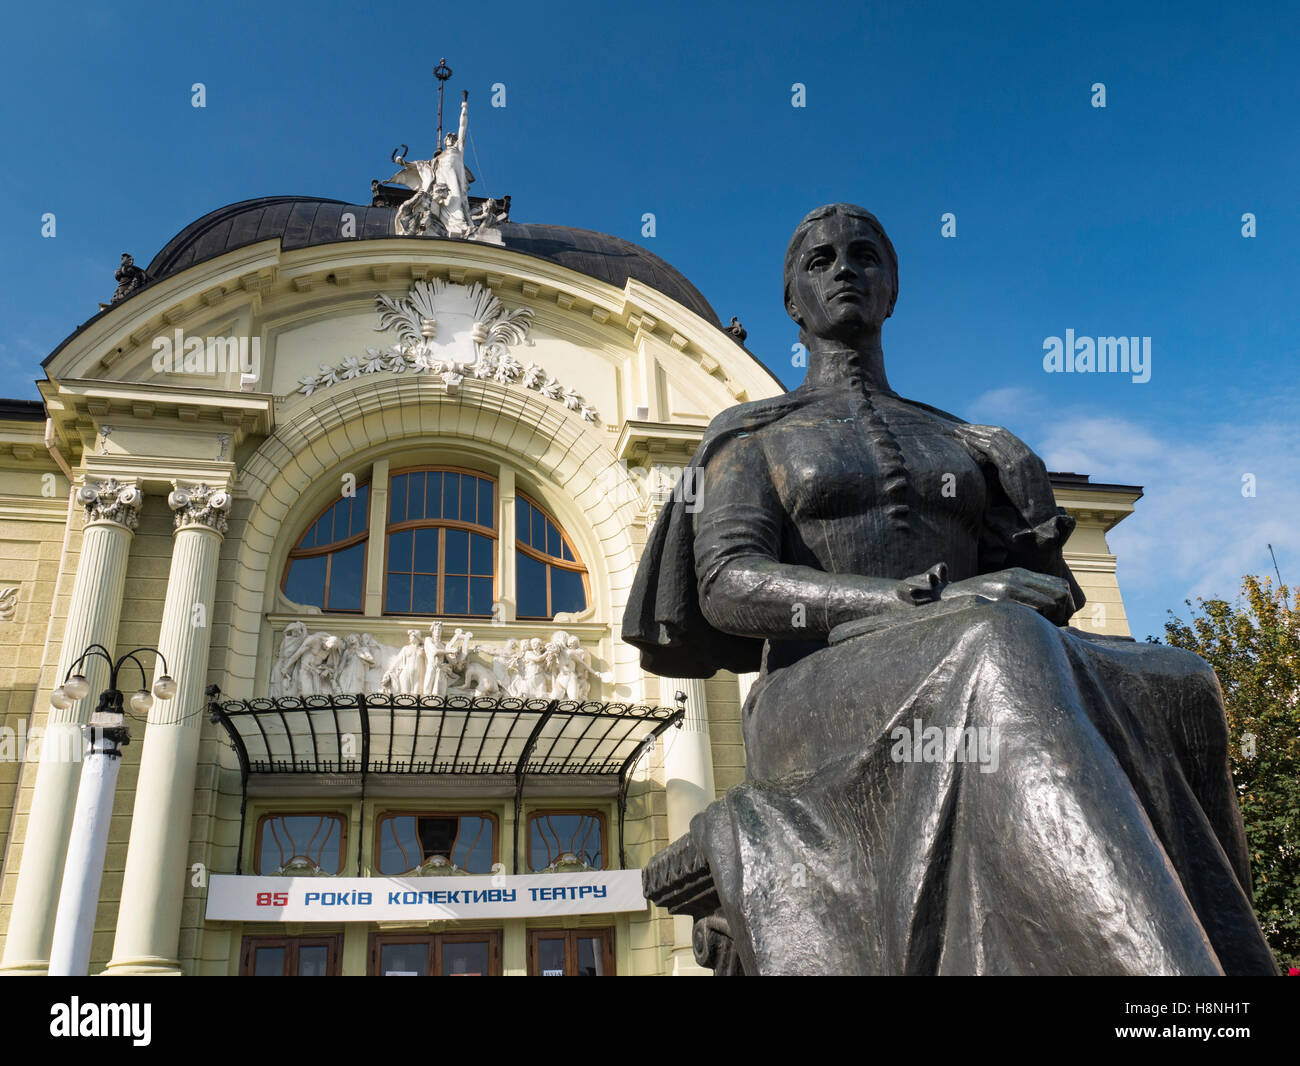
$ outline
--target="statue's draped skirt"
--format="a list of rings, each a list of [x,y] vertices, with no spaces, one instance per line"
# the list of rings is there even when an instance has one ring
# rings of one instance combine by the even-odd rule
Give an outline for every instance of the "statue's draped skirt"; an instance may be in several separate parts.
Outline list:
[[[1227,733],[1219,687],[1212,668],[1193,654],[1166,646],[1103,639],[1055,626],[1023,605],[970,600],[958,610],[941,603],[897,624],[833,644],[758,680],[743,711],[749,779],[695,819],[691,832],[708,858],[744,970],[764,974],[1272,974],[1277,970],[1251,910],[1245,835],[1227,764]]]

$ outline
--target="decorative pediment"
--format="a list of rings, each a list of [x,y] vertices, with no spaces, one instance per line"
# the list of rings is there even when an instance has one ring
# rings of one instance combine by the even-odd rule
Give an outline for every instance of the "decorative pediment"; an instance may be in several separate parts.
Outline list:
[[[375,297],[379,321],[376,331],[393,334],[397,341],[384,349],[368,347],[363,355],[348,356],[336,365],[321,365],[317,374],[299,377],[297,391],[305,395],[369,374],[398,373],[429,374],[439,380],[453,396],[465,378],[492,379],[502,384],[517,384],[537,392],[579,414],[585,421],[599,422],[599,414],[574,388],[566,386],[535,362],[522,363],[510,350],[526,342],[534,313],[528,308],[507,309],[489,289],[477,282],[467,285],[435,279],[416,281],[403,299],[395,299],[383,293]]]

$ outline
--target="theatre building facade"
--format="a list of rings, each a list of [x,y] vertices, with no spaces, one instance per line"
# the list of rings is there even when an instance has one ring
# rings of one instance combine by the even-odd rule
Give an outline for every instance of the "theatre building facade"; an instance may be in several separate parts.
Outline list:
[[[90,973],[264,975],[607,975],[696,973],[688,921],[651,907],[641,895],[640,868],[745,772],[739,712],[752,677],[662,678],[642,672],[619,620],[650,525],[715,413],[783,390],[681,273],[639,246],[588,230],[511,222],[497,204],[467,199],[463,211],[377,186],[371,206],[284,196],[226,206],[185,227],[142,271],[124,263],[118,295],[47,358],[40,400],[0,404],[0,696],[4,727],[0,779],[2,972],[47,973],[56,933],[77,825],[84,731],[111,676],[104,658],[78,659],[95,643],[116,657],[146,647],[117,672],[131,738],[122,750],[89,949]],[[1128,633],[1105,532],[1132,510],[1140,490],[1054,474],[1058,499],[1079,521],[1065,555],[1091,601],[1073,624],[1090,631]],[[175,681],[172,698],[131,700],[165,673]]]

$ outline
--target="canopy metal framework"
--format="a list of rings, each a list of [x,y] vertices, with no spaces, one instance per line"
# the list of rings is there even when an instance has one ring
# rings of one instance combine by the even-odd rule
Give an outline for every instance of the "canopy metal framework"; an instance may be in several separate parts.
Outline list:
[[[626,869],[624,826],[631,772],[647,749],[670,725],[680,727],[686,710],[683,696],[675,708],[624,703],[506,697],[371,695],[330,695],[221,701],[218,686],[208,688],[210,719],[224,728],[236,753],[241,773],[240,833],[236,873],[241,873],[249,779],[253,775],[342,774],[359,776],[363,811],[367,778],[377,775],[513,775],[514,782],[513,873],[520,873],[520,827],[525,780],[529,775],[617,781],[619,865]],[[361,873],[361,839],[358,835],[357,868]]]

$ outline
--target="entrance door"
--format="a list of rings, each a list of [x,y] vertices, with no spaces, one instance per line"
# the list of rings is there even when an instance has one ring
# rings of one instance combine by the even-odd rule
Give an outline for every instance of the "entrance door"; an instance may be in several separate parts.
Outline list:
[[[435,934],[373,934],[371,938],[369,973],[373,976],[499,976],[501,972],[501,934],[499,930]]]
[[[599,929],[548,930],[530,930],[528,948],[528,972],[530,976],[614,976],[613,942],[614,932],[612,928]]]
[[[242,946],[240,974],[247,976],[338,976],[340,969],[342,936],[335,935],[312,937],[245,937]]]

